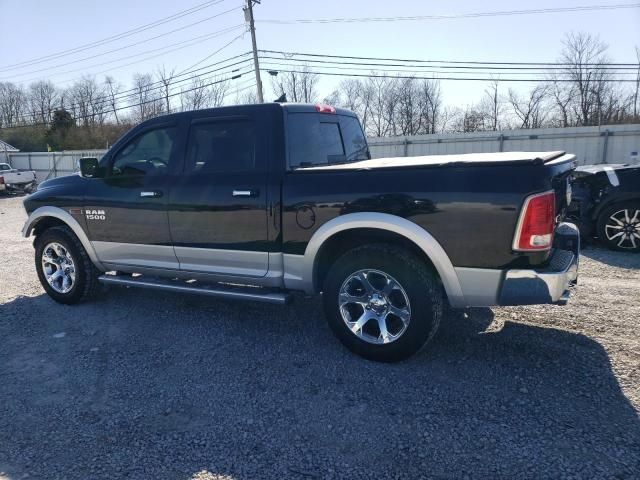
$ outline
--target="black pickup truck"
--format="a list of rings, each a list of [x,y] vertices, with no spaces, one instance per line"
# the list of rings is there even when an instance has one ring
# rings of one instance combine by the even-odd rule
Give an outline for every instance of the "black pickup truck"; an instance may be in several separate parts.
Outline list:
[[[143,287],[286,304],[292,291],[323,294],[324,309],[331,329],[349,349],[369,359],[392,362],[410,356],[433,337],[445,308],[566,302],[577,276],[579,237],[576,227],[562,220],[571,195],[569,180],[575,164],[574,156],[563,152],[530,153],[514,152],[424,157],[372,159],[360,123],[352,112],[323,105],[261,104],[185,112],[156,118],[138,125],[117,142],[101,160],[86,158],[81,161],[81,174],[49,180],[23,202],[29,215],[22,234],[34,237],[36,270],[44,289],[56,301],[72,305],[95,293],[100,283]]]

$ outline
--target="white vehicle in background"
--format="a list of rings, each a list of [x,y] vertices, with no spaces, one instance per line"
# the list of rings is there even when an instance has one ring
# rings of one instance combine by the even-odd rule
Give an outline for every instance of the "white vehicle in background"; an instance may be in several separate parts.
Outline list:
[[[14,169],[7,163],[0,163],[0,192],[5,192],[21,191],[27,193],[34,191],[37,184],[36,181],[36,176],[34,171],[21,171]]]

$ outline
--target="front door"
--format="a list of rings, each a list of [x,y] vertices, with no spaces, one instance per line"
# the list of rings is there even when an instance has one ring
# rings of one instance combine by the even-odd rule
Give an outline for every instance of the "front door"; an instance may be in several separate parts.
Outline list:
[[[190,125],[183,173],[171,190],[169,202],[169,220],[174,249],[182,270],[227,276],[260,277],[266,275],[268,268],[267,185],[266,162],[268,148],[251,118],[243,116],[225,117],[196,118]]]
[[[91,179],[86,191],[84,211],[91,241],[98,257],[108,268],[127,267],[139,267],[169,269],[178,269],[179,265],[171,243],[167,211],[169,190],[174,178],[174,169],[181,167],[179,160],[178,126],[173,124],[157,124],[148,126],[132,134],[128,140],[104,159],[106,173],[104,178]]]

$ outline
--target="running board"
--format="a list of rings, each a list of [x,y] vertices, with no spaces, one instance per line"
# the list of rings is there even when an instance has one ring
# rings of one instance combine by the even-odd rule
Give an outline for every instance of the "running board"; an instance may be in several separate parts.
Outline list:
[[[240,287],[228,285],[204,285],[194,281],[192,283],[179,280],[169,280],[151,277],[113,275],[103,274],[98,279],[102,284],[128,286],[152,289],[196,294],[222,298],[256,301],[267,303],[283,305],[288,304],[291,298],[289,294],[265,289],[258,287]]]

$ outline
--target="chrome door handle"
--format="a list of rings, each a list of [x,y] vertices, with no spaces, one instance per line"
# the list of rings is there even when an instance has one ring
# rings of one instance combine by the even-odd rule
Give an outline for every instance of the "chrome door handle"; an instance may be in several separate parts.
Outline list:
[[[233,193],[232,193],[234,197],[256,197],[260,194],[258,190],[235,190],[234,188]]]
[[[147,198],[157,198],[162,196],[162,192],[160,191],[144,191],[140,192],[140,197]]]

